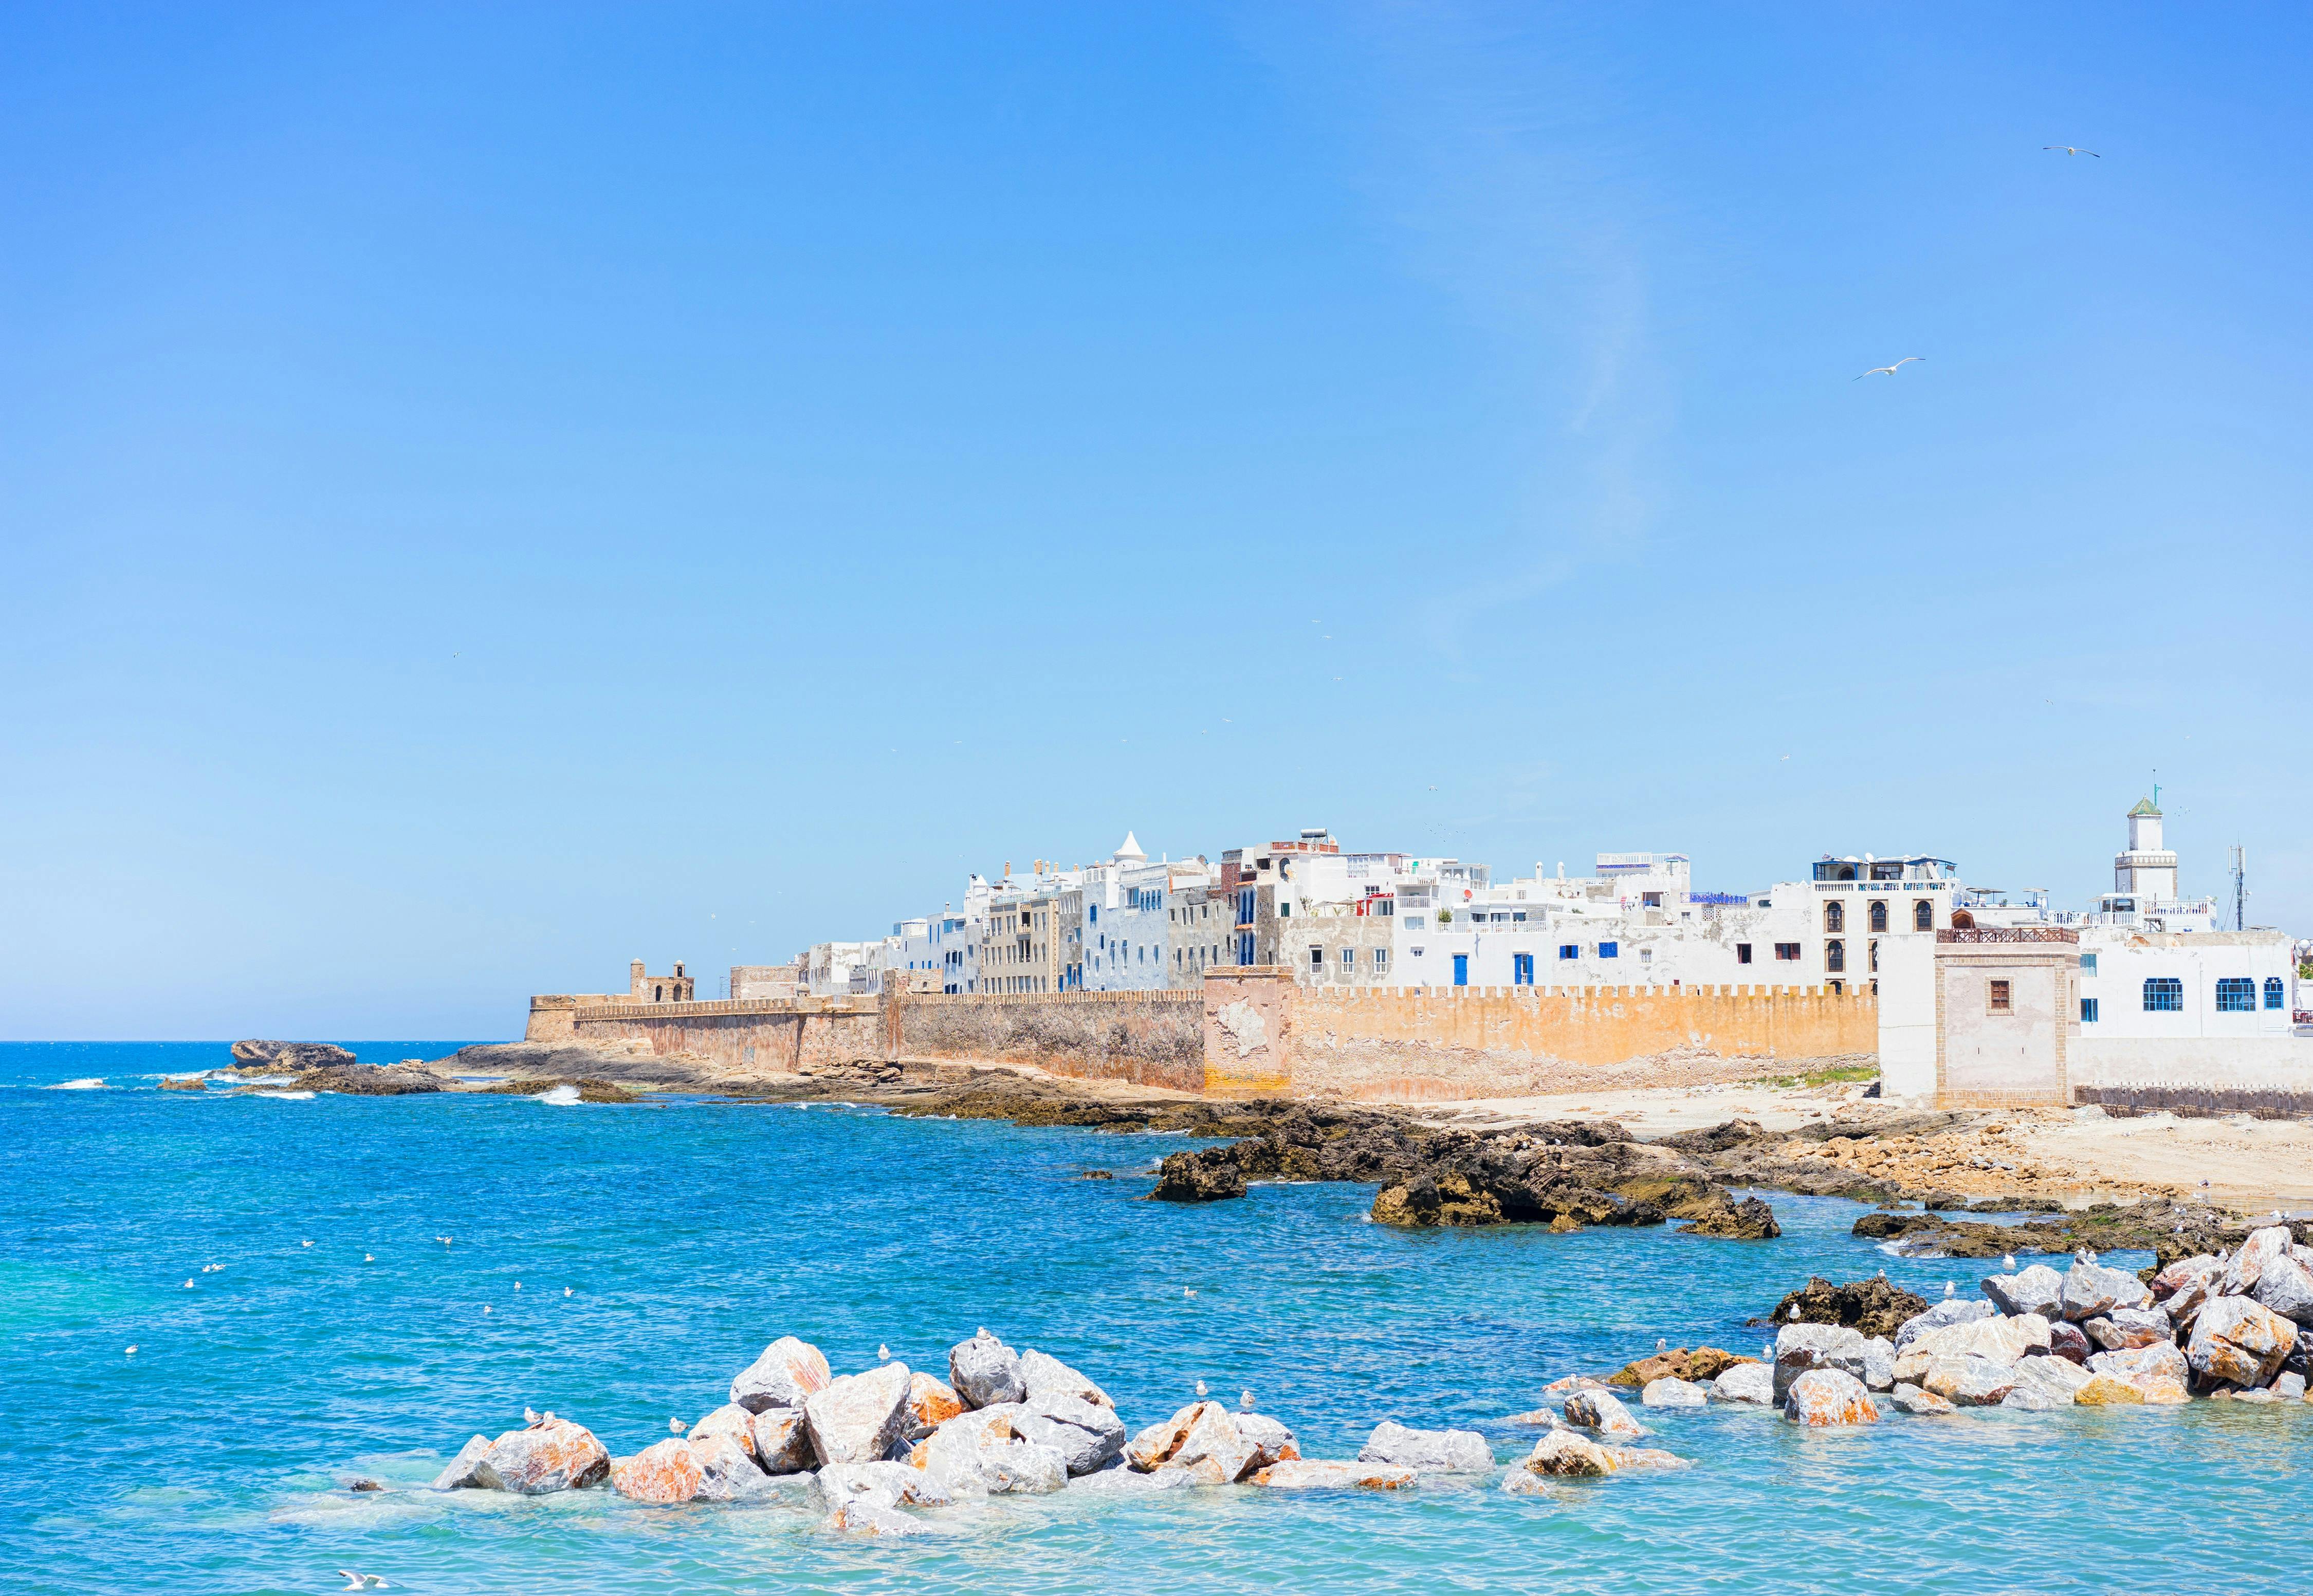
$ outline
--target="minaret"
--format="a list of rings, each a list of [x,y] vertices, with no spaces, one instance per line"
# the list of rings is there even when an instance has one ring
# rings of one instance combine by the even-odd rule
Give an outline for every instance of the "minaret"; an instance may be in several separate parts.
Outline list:
[[[2177,901],[2177,855],[2162,848],[2162,813],[2147,797],[2128,812],[2128,849],[2115,856],[2115,891],[2151,902],[2174,902]]]

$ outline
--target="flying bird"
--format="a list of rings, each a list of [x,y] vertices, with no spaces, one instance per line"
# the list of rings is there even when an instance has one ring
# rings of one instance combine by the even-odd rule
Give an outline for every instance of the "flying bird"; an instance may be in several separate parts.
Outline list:
[[[355,1591],[374,1588],[388,1588],[386,1581],[381,1576],[358,1573],[355,1571],[342,1568],[335,1571],[347,1579],[348,1583],[341,1589]]]
[[[2059,151],[2065,153],[2068,156],[2084,154],[2096,158],[2100,158],[2099,153],[2073,146],[2062,146],[2051,145],[2043,147],[2045,151]]]
[[[1894,375],[1902,365],[1916,361],[1924,361],[1924,357],[1905,357],[1890,365],[1871,368],[1851,380],[1860,380],[1864,377],[1873,375]]]

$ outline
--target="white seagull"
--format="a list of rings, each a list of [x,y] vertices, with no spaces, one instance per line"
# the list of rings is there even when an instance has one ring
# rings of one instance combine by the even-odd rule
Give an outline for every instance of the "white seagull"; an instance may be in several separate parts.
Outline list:
[[[1864,377],[1873,375],[1894,375],[1902,365],[1918,361],[1924,361],[1924,357],[1905,357],[1890,365],[1871,368],[1851,380],[1860,380]]]
[[[365,1262],[374,1261],[374,1255],[365,1253],[364,1260]]]
[[[540,1421],[540,1415],[526,1405],[523,1411],[523,1416],[526,1424],[537,1424]]]
[[[573,1289],[566,1286],[565,1291],[566,1299],[573,1295]]]
[[[342,1568],[335,1571],[349,1582],[342,1589],[352,1591],[376,1588],[388,1588],[388,1583],[381,1576],[363,1574]]]
[[[2003,1255],[2002,1262],[2004,1270],[2010,1273],[2014,1273],[2017,1269],[2017,1262],[2013,1254]]]
[[[2097,158],[2100,158],[2099,153],[2074,146],[2062,146],[2051,145],[2043,147],[2045,151],[2061,151],[2069,156],[2085,154]]]
[[[1200,1379],[1195,1381],[1194,1389],[1195,1393],[1200,1398],[1207,1395],[1208,1388],[1205,1380]]]
[[[307,1239],[301,1242],[302,1247],[309,1248],[315,1244],[311,1240]]]
[[[1944,1294],[1948,1300],[1956,1294],[1956,1282],[1947,1280]]]
[[[128,1355],[133,1355],[137,1353],[138,1347],[135,1345],[131,1345],[125,1348],[125,1354]]]
[[[668,1422],[670,1432],[674,1434],[679,1435],[682,1434],[687,1427],[684,1422],[678,1417],[671,1416]]]
[[[445,1235],[436,1236],[435,1239],[446,1247],[452,1244],[453,1237]]]
[[[1241,1391],[1239,1400],[1239,1411],[1245,1413],[1254,1412],[1254,1395],[1248,1387]]]
[[[184,1283],[183,1289],[195,1289],[195,1283],[192,1279],[189,1278]]]
[[[1192,1288],[1184,1288],[1184,1299],[1193,1299],[1197,1294],[1195,1289]]]
[[[889,1362],[891,1355],[887,1345],[879,1344],[876,1354],[880,1362]]]
[[[1787,1322],[1797,1323],[1799,1318],[1799,1306],[1797,1302],[1790,1306],[1787,1318]]]

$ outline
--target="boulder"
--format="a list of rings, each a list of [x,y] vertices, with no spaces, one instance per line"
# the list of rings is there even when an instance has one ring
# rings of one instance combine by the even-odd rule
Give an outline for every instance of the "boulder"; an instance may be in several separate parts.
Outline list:
[[[713,1410],[691,1425],[687,1433],[689,1440],[700,1441],[717,1435],[729,1435],[738,1442],[751,1459],[755,1456],[754,1425],[758,1415],[736,1403],[731,1403]]]
[[[1072,1367],[1041,1352],[1032,1349],[1021,1354],[1020,1364],[1025,1399],[1032,1403],[1044,1395],[1064,1396],[1113,1410],[1114,1403],[1104,1390]]]
[[[2092,1355],[2087,1366],[2091,1375],[2128,1385],[2138,1393],[2138,1400],[2149,1404],[2178,1405],[2189,1400],[2187,1380],[2190,1371],[2185,1356],[2174,1343],[2162,1341],[2137,1349],[2105,1352]]]
[[[2030,1354],[2052,1349],[2052,1327],[2044,1317],[2033,1315],[2001,1316],[1951,1325],[1918,1336],[1895,1362],[1892,1373],[1895,1381],[1927,1385],[1924,1371],[1934,1362],[1978,1357],[2010,1366]]]
[[[1707,1406],[1709,1398],[1706,1389],[1700,1384],[1673,1377],[1664,1377],[1649,1381],[1640,1394],[1641,1406],[1651,1408],[1684,1408]]]
[[[1774,1374],[1772,1366],[1755,1362],[1731,1366],[1711,1382],[1710,1395],[1717,1400],[1771,1406],[1775,1404]]]
[[[432,1482],[431,1489],[443,1490],[471,1487],[477,1485],[476,1471],[482,1458],[486,1456],[491,1446],[490,1439],[478,1433],[467,1442]]]
[[[822,1465],[883,1460],[901,1436],[910,1386],[910,1371],[903,1364],[893,1362],[863,1373],[835,1378],[823,1389],[812,1394],[803,1405],[814,1452]]]
[[[1508,1416],[1499,1422],[1506,1424],[1548,1429],[1566,1428],[1562,1415],[1554,1409],[1545,1407]]]
[[[2121,1308],[2103,1316],[2088,1319],[2080,1327],[2087,1338],[2101,1350],[2129,1350],[2174,1339],[2173,1327],[2167,1314],[2158,1308]]]
[[[1255,1448],[1255,1456],[1250,1467],[1256,1471],[1276,1462],[1299,1459],[1301,1456],[1294,1433],[1280,1421],[1266,1415],[1241,1411],[1230,1415],[1241,1435]]]
[[[701,1500],[722,1502],[743,1500],[770,1493],[775,1488],[770,1477],[757,1463],[752,1451],[752,1436],[745,1440],[726,1431],[684,1442],[698,1463],[699,1477],[695,1494]]]
[[[804,1413],[802,1409],[773,1407],[754,1415],[752,1428],[753,1452],[759,1465],[770,1475],[788,1475],[812,1468],[817,1460]]]
[[[2017,1385],[2012,1365],[1973,1354],[1960,1356],[1935,1358],[1929,1363],[1918,1383],[1925,1389],[1961,1407],[1998,1406]]]
[[[1601,1477],[1631,1468],[1675,1468],[1685,1466],[1684,1460],[1668,1452],[1655,1450],[1608,1445],[1585,1439],[1570,1430],[1552,1431],[1540,1439],[1521,1468],[1535,1475],[1572,1477]]]
[[[1693,1222],[1680,1226],[1678,1234],[1738,1239],[1761,1239],[1779,1238],[1782,1232],[1769,1204],[1757,1197],[1751,1197],[1731,1202],[1723,1201],[1709,1205]]]
[[[2286,1226],[2273,1225],[2253,1230],[2228,1262],[2222,1274],[2212,1289],[2212,1294],[2221,1296],[2247,1295],[2255,1291],[2265,1267],[2276,1258],[2287,1256],[2292,1239]]]
[[[1564,1415],[1570,1424],[1594,1432],[1609,1440],[1620,1441],[1642,1439],[1649,1433],[1612,1393],[1602,1390],[1583,1390],[1570,1396],[1563,1406]]]
[[[1072,1482],[1071,1492],[1089,1490],[1119,1494],[1130,1494],[1192,1487],[1195,1483],[1184,1469],[1164,1466],[1146,1473],[1130,1467],[1121,1458],[1112,1464]]]
[[[841,1503],[822,1520],[819,1528],[827,1532],[859,1536],[897,1538],[927,1533],[927,1526],[909,1515],[866,1499],[854,1499]]]
[[[1777,1332],[1772,1380],[1775,1402],[1781,1404],[1797,1376],[1817,1368],[1834,1368],[1860,1380],[1865,1373],[1864,1351],[1867,1338],[1861,1330],[1847,1327],[1801,1322],[1783,1325]]]
[[[1791,1382],[1784,1397],[1783,1410],[1788,1421],[1813,1427],[1831,1427],[1878,1421],[1879,1414],[1862,1381],[1838,1369],[1818,1368],[1802,1371]]]
[[[926,1371],[912,1371],[903,1422],[903,1439],[911,1442],[924,1438],[944,1422],[969,1410],[958,1393],[945,1382]]]
[[[2253,1300],[2273,1312],[2300,1326],[2313,1326],[2313,1272],[2292,1255],[2282,1255],[2265,1263],[2252,1294]]]
[[[2079,1364],[2084,1364],[2088,1357],[2095,1349],[2081,1327],[2062,1322],[2050,1324],[2049,1354]],[[2165,1329],[2166,1318],[2162,1315],[2163,1324]]]
[[[2095,1264],[2076,1261],[2062,1279],[2062,1312],[2063,1318],[2078,1324],[2092,1318],[2106,1317],[2116,1309],[2149,1307],[2152,1300],[2149,1288],[2133,1274]]]
[[[474,1468],[474,1481],[479,1486],[525,1495],[539,1495],[592,1486],[603,1481],[611,1472],[608,1454],[594,1435],[584,1427],[567,1420],[550,1418],[499,1436]]]
[[[2296,1325],[2248,1297],[2225,1295],[2210,1300],[2199,1311],[2184,1355],[2194,1374],[2205,1383],[2221,1382],[2247,1388],[2262,1387],[2276,1374],[2296,1342]]]
[[[1895,1350],[1893,1342],[1885,1337],[1873,1337],[1865,1343],[1863,1380],[1868,1389],[1885,1392],[1892,1389]]]
[[[965,1403],[974,1408],[1021,1401],[1027,1394],[1019,1354],[984,1329],[952,1349],[949,1361],[950,1384]]]
[[[1550,1495],[1552,1491],[1542,1477],[1522,1467],[1509,1469],[1504,1475],[1499,1487],[1504,1494],[1517,1495]]]
[[[1981,1298],[1972,1299],[1951,1297],[1944,1300],[1904,1322],[1893,1336],[1893,1346],[1899,1354],[1920,1335],[1954,1323],[1963,1323],[1991,1317],[1998,1311],[1990,1301]]]
[[[356,1066],[357,1060],[352,1052],[334,1045],[273,1040],[246,1039],[235,1042],[230,1049],[235,1066],[242,1069],[268,1069],[289,1072],[301,1072],[311,1070]]]
[[[1232,1415],[1218,1403],[1199,1403],[1179,1445],[1165,1461],[1184,1468],[1202,1486],[1234,1484],[1253,1470],[1261,1450],[1238,1429]]]
[[[2088,1406],[2142,1404],[2145,1400],[2144,1394],[2135,1386],[2107,1375],[2091,1374],[2087,1381],[2074,1394],[2073,1399],[2076,1405]]]
[[[1734,1354],[1714,1347],[1705,1346],[1693,1349],[1677,1348],[1629,1363],[1604,1382],[1617,1389],[1641,1389],[1654,1380],[1668,1378],[1700,1383],[1709,1382],[1730,1367],[1757,1361]]]
[[[1956,1406],[1946,1398],[1912,1384],[1898,1384],[1891,1391],[1889,1400],[1899,1411],[1916,1415],[1948,1415],[1957,1412]]]
[[[620,1495],[636,1501],[649,1503],[673,1503],[689,1501],[699,1494],[703,1468],[687,1439],[670,1437],[611,1466],[611,1485]]]
[[[1429,1471],[1451,1472],[1488,1472],[1495,1461],[1484,1435],[1473,1431],[1414,1429],[1388,1420],[1378,1424],[1359,1452],[1358,1462],[1393,1465]]]
[[[829,1363],[817,1348],[791,1336],[783,1336],[769,1345],[756,1361],[732,1380],[728,1400],[756,1413],[773,1407],[803,1408],[811,1396],[831,1384]]]
[[[1777,1327],[1796,1323],[1844,1327],[1860,1331],[1864,1336],[1890,1336],[1905,1322],[1930,1309],[1927,1300],[1897,1286],[1882,1274],[1837,1285],[1825,1278],[1811,1276],[1805,1288],[1785,1294],[1768,1318]]]
[[[1130,1467],[1146,1472],[1170,1461],[1192,1425],[1204,1408],[1219,1405],[1200,1401],[1180,1410],[1169,1418],[1147,1427],[1129,1441],[1123,1453]]]
[[[2016,1383],[2009,1398],[2002,1400],[2010,1406],[2024,1406],[2012,1400],[2019,1393],[2045,1398],[2050,1406],[2071,1406],[2078,1389],[2094,1377],[2084,1367],[2055,1355],[2026,1357],[2012,1367]]]
[[[1197,1151],[1183,1151],[1169,1155],[1160,1162],[1157,1185],[1149,1195],[1152,1200],[1192,1203],[1244,1197],[1249,1186],[1243,1166],[1234,1161],[1205,1159]]]
[[[1546,1401],[1561,1402],[1568,1396],[1578,1390],[1593,1389],[1613,1389],[1609,1382],[1587,1375],[1570,1375],[1553,1381],[1543,1388],[1542,1395]]]
[[[1014,1443],[1017,1438],[1010,1422],[1017,1408],[1005,1407],[963,1414],[941,1424],[931,1435],[913,1444],[906,1460],[915,1468],[942,1477],[951,1491],[962,1495],[987,1494],[988,1486],[982,1468],[985,1454]]]
[[[1026,1441],[1016,1441],[982,1450],[978,1459],[981,1480],[988,1495],[1046,1495],[1060,1492],[1069,1484],[1067,1459],[1055,1449]]]
[[[2150,1293],[2156,1301],[2165,1301],[2181,1291],[2221,1276],[2225,1264],[2213,1255],[2197,1255],[2176,1260],[2159,1270],[2150,1283]]]
[[[1040,1400],[1031,1398],[1010,1421],[1019,1437],[1052,1449],[1063,1457],[1067,1473],[1075,1477],[1093,1472],[1121,1454],[1126,1439],[1125,1427],[1111,1407],[1096,1406],[1069,1395],[1048,1390]]]
[[[1326,1488],[1400,1490],[1415,1483],[1415,1468],[1364,1460],[1351,1462],[1293,1459],[1276,1462],[1253,1473],[1251,1483],[1266,1487],[1293,1489]]]
[[[811,1481],[812,1502],[822,1511],[831,1511],[849,1502],[863,1501],[886,1509],[902,1505],[943,1505],[954,1499],[941,1477],[897,1461],[881,1460],[873,1462],[833,1464],[820,1468]]]
[[[2014,1274],[1991,1275],[1982,1281],[1982,1291],[2005,1316],[2036,1315],[2048,1319],[2062,1318],[2064,1277],[2045,1264],[2033,1264]]]
[[[2303,1400],[2307,1396],[2308,1383],[2305,1376],[2293,1371],[2284,1372],[2277,1377],[2268,1389],[2277,1398],[2283,1400]]]

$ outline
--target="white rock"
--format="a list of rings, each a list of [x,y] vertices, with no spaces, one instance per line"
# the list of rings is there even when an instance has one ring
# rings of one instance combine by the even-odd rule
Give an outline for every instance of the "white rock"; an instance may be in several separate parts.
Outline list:
[[[814,1467],[817,1460],[803,1409],[774,1407],[755,1414],[752,1429],[754,1457],[767,1473],[777,1476],[798,1473]]]
[[[1878,1421],[1879,1414],[1862,1381],[1838,1369],[1820,1368],[1801,1371],[1791,1382],[1782,1405],[1787,1420],[1812,1427],[1833,1427]]]
[[[2157,1308],[2119,1308],[2106,1315],[2092,1318],[2081,1323],[2082,1331],[2096,1346],[2104,1350],[2126,1350],[2175,1338],[2173,1326],[2166,1311]]]
[[[1835,1369],[1860,1380],[1865,1373],[1864,1352],[1866,1337],[1855,1327],[1807,1323],[1788,1323],[1778,1328],[1772,1376],[1774,1401],[1781,1405],[1795,1378],[1815,1368]]]
[[[2051,1319],[2061,1317],[2064,1277],[2045,1264],[2033,1264],[2011,1274],[1995,1274],[1982,1281],[1983,1292],[2007,1316],[2036,1315]]]
[[[2225,1295],[2212,1300],[2201,1309],[2184,1354],[2193,1371],[2207,1382],[2223,1382],[2247,1388],[2262,1387],[2277,1373],[2297,1341],[2297,1326],[2247,1296]]]
[[[1642,1406],[1649,1408],[1688,1408],[1706,1406],[1710,1399],[1703,1385],[1674,1377],[1664,1377],[1650,1381],[1643,1388],[1640,1398]]]
[[[2016,1383],[2010,1393],[2011,1399],[2018,1391],[2045,1398],[2050,1406],[2071,1406],[2075,1393],[2093,1377],[2086,1368],[2060,1356],[2045,1355],[2022,1358],[2012,1367]],[[2009,1405],[2024,1406],[2011,1401]]]
[[[823,1512],[852,1501],[863,1500],[885,1508],[917,1503],[925,1495],[945,1499],[936,1480],[924,1472],[893,1460],[827,1465],[818,1470],[810,1487],[813,1503]]]
[[[729,1390],[729,1401],[758,1413],[770,1407],[803,1408],[810,1396],[826,1388],[831,1379],[827,1361],[816,1347],[791,1336],[783,1336],[770,1344],[752,1365],[734,1379]]]
[[[1073,1481],[1070,1491],[1094,1490],[1122,1494],[1192,1488],[1196,1483],[1186,1469],[1166,1466],[1146,1472],[1130,1468],[1121,1459]]]
[[[702,1469],[697,1497],[710,1501],[738,1501],[770,1495],[778,1488],[756,1461],[751,1451],[734,1433],[718,1432],[686,1442]]]
[[[2150,1289],[2132,1274],[2099,1265],[2075,1262],[2062,1279],[2062,1317],[2075,1323],[2108,1315],[2115,1310],[2149,1307],[2152,1300]]]
[[[1508,1471],[1501,1482],[1500,1488],[1503,1493],[1515,1495],[1535,1495],[1548,1496],[1554,1494],[1542,1477],[1523,1468],[1516,1468]]]
[[[1067,1397],[1113,1410],[1114,1403],[1104,1390],[1073,1367],[1032,1348],[1020,1355],[1020,1367],[1026,1401],[1033,1406],[1042,1396]]]
[[[2286,1226],[2269,1226],[2252,1231],[2228,1264],[2212,1293],[2222,1297],[2252,1293],[2260,1280],[2265,1267],[2275,1258],[2286,1256],[2292,1242]]]
[[[1418,1471],[1409,1467],[1367,1461],[1353,1462],[1297,1459],[1280,1461],[1262,1469],[1252,1477],[1253,1482],[1264,1487],[1288,1489],[1353,1489],[1388,1490],[1402,1489],[1415,1483]]]
[[[1048,1389],[1023,1404],[1012,1421],[1016,1433],[1026,1441],[1051,1447],[1063,1456],[1068,1474],[1077,1477],[1093,1472],[1121,1454],[1126,1437],[1125,1428],[1112,1406],[1097,1406],[1061,1391]]]
[[[1495,1465],[1490,1446],[1482,1433],[1473,1431],[1414,1429],[1389,1420],[1377,1425],[1358,1454],[1358,1461],[1406,1466],[1419,1470],[1447,1472],[1485,1472]]]
[[[2313,1273],[2291,1253],[2277,1257],[2265,1263],[2258,1282],[2251,1294],[2259,1304],[2300,1326],[2313,1326]]]
[[[1893,1371],[1895,1354],[1894,1344],[1886,1337],[1873,1337],[1866,1341],[1864,1350],[1864,1368],[1863,1381],[1868,1389],[1876,1391],[1890,1390],[1894,1384]]]
[[[2294,1371],[2287,1371],[2278,1376],[2268,1389],[2278,1398],[2286,1400],[2302,1400],[2307,1394],[2307,1381],[2305,1376]]]
[[[822,1465],[866,1463],[884,1459],[901,1433],[910,1389],[910,1372],[904,1364],[893,1362],[864,1373],[836,1378],[803,1404],[814,1451]]]
[[[910,1515],[864,1499],[845,1502],[822,1521],[820,1528],[826,1532],[849,1535],[893,1538],[926,1534],[928,1527]]]
[[[983,1330],[951,1350],[949,1383],[964,1401],[976,1408],[1001,1403],[1017,1403],[1027,1395],[1022,1362],[1019,1355],[996,1337]]]
[[[584,1427],[567,1420],[550,1419],[498,1436],[475,1467],[474,1482],[481,1487],[527,1495],[539,1495],[592,1486],[609,1477],[610,1458],[594,1436]]]
[[[1256,1453],[1249,1469],[1257,1471],[1280,1461],[1299,1459],[1301,1455],[1294,1433],[1280,1421],[1271,1416],[1240,1411],[1230,1415],[1240,1435],[1253,1445]]]
[[[1905,1321],[1892,1340],[1895,1350],[1899,1354],[1921,1334],[1949,1325],[1991,1317],[1998,1311],[1990,1301],[1981,1298],[1973,1299],[1952,1297],[1940,1301],[1923,1312]]]
[[[1617,1398],[1604,1389],[1587,1389],[1576,1391],[1566,1399],[1563,1411],[1569,1424],[1594,1432],[1608,1440],[1623,1441],[1644,1438],[1650,1433],[1631,1415]]]
[[[430,1488],[439,1490],[471,1487],[477,1485],[476,1469],[491,1447],[490,1439],[478,1433],[469,1441],[434,1480]]]
[[[1957,1411],[1954,1404],[1945,1398],[1911,1384],[1898,1384],[1893,1389],[1889,1400],[1901,1411],[1917,1415],[1930,1415],[1951,1414]]]
[[[1718,1400],[1772,1406],[1775,1405],[1774,1371],[1771,1365],[1755,1362],[1734,1365],[1724,1371],[1710,1383],[1710,1395]]]

